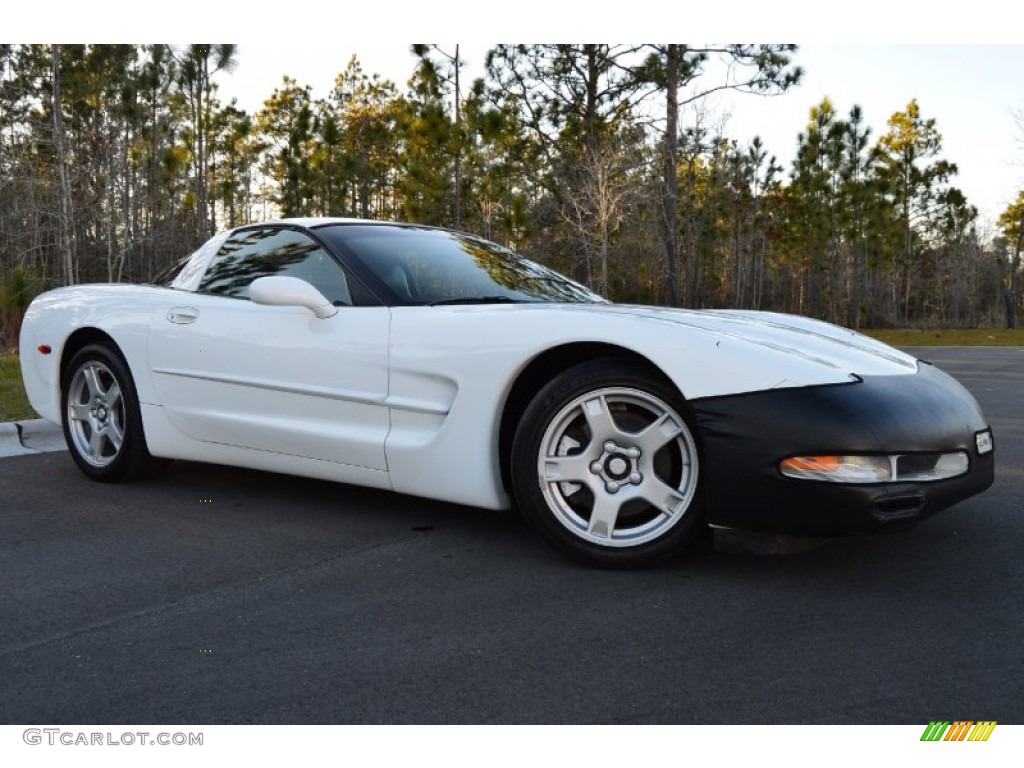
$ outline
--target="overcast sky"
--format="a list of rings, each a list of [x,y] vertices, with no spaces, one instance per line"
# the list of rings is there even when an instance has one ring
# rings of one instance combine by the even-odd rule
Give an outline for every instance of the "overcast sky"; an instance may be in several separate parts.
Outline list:
[[[944,157],[958,165],[960,173],[954,181],[990,221],[1024,188],[1024,138],[1011,112],[1024,112],[1024,45],[1014,44],[1024,26],[1024,4],[982,0],[954,7],[894,0],[858,0],[840,20],[822,11],[838,6],[807,0],[734,0],[701,6],[694,2],[672,4],[639,2],[520,0],[510,3],[449,0],[443,4],[395,0],[385,3],[342,3],[331,5],[276,6],[273,14],[251,7],[182,0],[161,9],[121,0],[88,4],[56,0],[44,23],[31,5],[19,4],[6,10],[2,37],[11,42],[36,42],[53,37],[66,42],[144,42],[192,39],[201,28],[206,38],[239,43],[237,71],[220,79],[222,99],[236,98],[246,110],[257,110],[286,74],[313,88],[314,96],[325,97],[351,55],[357,55],[367,72],[377,72],[403,87],[414,65],[408,44],[426,39],[460,39],[471,77],[482,74],[482,58],[491,41],[501,38],[518,42],[660,39],[791,41],[801,46],[794,61],[806,71],[801,85],[781,97],[720,96],[709,107],[728,117],[726,133],[744,144],[757,134],[789,172],[798,132],[806,125],[810,108],[829,95],[841,117],[859,103],[876,139],[885,129],[889,116],[917,97],[923,116],[935,119],[944,140]]]

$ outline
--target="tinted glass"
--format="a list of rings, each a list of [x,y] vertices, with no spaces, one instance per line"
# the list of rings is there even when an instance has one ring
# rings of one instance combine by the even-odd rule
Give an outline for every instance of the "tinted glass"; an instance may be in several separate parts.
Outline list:
[[[303,234],[287,229],[259,229],[236,233],[223,244],[207,270],[199,286],[200,292],[245,299],[249,299],[249,286],[257,278],[269,276],[285,276],[303,279],[316,287],[334,305],[351,304],[351,299],[344,271],[318,244]]]
[[[185,265],[190,260],[191,256],[187,256],[157,274],[148,284],[168,288],[172,287],[174,282]]]
[[[574,282],[503,247],[469,235],[429,229],[372,225],[339,225],[320,228],[316,232],[371,273],[391,291],[399,304],[459,303],[499,301],[588,303],[604,301],[600,297]]]

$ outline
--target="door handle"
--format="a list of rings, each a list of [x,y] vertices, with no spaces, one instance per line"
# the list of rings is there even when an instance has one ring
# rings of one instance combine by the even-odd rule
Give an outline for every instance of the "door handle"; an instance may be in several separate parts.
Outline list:
[[[194,322],[199,316],[199,311],[191,307],[173,307],[167,313],[167,318],[169,322],[180,324],[188,324]]]

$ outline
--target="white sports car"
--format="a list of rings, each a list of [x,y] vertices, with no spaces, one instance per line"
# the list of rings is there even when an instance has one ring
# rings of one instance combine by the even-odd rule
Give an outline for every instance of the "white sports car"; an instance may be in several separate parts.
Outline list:
[[[852,331],[805,318],[744,311],[695,311],[611,304],[558,274],[475,236],[430,227],[340,219],[302,219],[247,226],[217,236],[151,285],[84,285],[53,290],[36,298],[27,313],[20,341],[23,376],[32,406],[47,419],[62,424],[71,456],[85,474],[101,482],[134,479],[172,458],[228,464],[364,485],[492,509],[517,506],[535,530],[563,554],[607,567],[646,565],[676,554],[705,526],[819,535],[900,528],[987,488],[993,480],[993,435],[973,397],[949,376],[921,361]]]

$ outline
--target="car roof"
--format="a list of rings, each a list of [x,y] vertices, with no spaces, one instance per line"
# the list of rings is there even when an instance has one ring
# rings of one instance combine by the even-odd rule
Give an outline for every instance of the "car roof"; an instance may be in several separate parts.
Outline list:
[[[432,230],[470,235],[473,233],[463,233],[434,225],[422,224],[409,222],[345,217],[287,217],[242,225],[228,231],[227,235],[268,226],[289,227],[297,227],[309,230],[328,226],[347,225],[363,225],[404,229]]]
[[[409,226],[407,223],[369,219],[338,217],[295,217],[270,220],[262,223],[268,225],[283,224],[308,228],[313,228],[327,225],[348,224],[361,224],[395,226]]]
[[[293,217],[272,220],[264,223],[269,224],[287,224],[305,227],[314,227],[329,224],[350,224],[377,223],[370,220],[355,218],[333,217]]]

